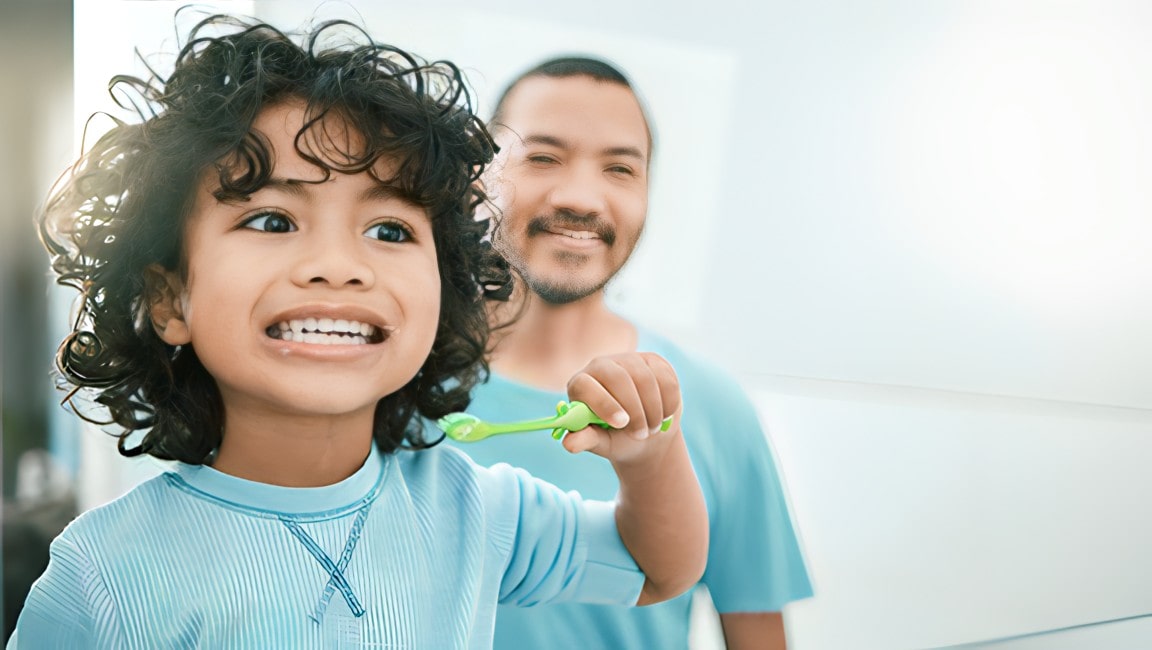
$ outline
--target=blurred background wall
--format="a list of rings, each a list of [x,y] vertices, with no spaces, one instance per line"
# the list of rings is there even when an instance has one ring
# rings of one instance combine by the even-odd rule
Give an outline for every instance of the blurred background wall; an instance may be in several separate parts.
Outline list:
[[[786,609],[792,646],[798,650],[955,647],[1013,648],[1135,648],[1152,646],[1152,581],[1149,459],[1152,453],[1152,265],[1149,261],[1152,151],[1152,5],[1119,1],[877,1],[620,3],[608,0],[555,4],[514,1],[326,2],[213,2],[290,28],[313,16],[353,18],[382,39],[465,67],[485,116],[506,80],[542,56],[586,51],[617,61],[630,73],[653,112],[657,141],[649,222],[641,250],[609,292],[616,307],[732,369],[756,399],[786,482],[817,596]],[[81,509],[110,499],[156,468],[117,458],[108,440],[40,409],[53,402],[45,370],[53,342],[43,340],[43,256],[34,246],[4,244],[5,490],[25,434],[10,434],[9,404],[27,406],[28,431],[53,430],[48,445],[75,485]],[[53,119],[48,133],[18,126],[14,134],[31,142],[5,169],[37,160],[35,170],[0,174],[21,224],[65,159],[49,136],[75,138],[89,113],[112,108],[104,91],[109,75],[139,69],[133,46],[159,66],[176,43],[172,14],[181,3],[86,0],[75,4],[75,114],[48,112],[69,101],[67,83],[20,122],[5,107],[5,128]],[[69,68],[69,45],[28,44],[4,63],[35,53],[46,80]],[[51,296],[52,327],[63,327],[69,296]],[[704,616],[695,641],[700,649],[717,645]],[[12,385],[9,360],[28,359]],[[53,30],[68,20],[66,8],[47,21]]]
[[[71,154],[73,121],[72,69],[73,51],[71,0],[1,0],[0,5],[0,84],[5,98],[0,102],[0,285],[0,375],[3,446],[2,454],[4,615],[6,635],[28,586],[47,565],[47,543],[76,512],[64,477],[52,471],[53,461],[41,452],[23,453],[47,448],[51,404],[55,398],[49,378],[53,345],[47,334],[47,267],[33,225],[33,216],[47,186],[67,163]],[[17,462],[23,458],[23,483],[18,486]]]

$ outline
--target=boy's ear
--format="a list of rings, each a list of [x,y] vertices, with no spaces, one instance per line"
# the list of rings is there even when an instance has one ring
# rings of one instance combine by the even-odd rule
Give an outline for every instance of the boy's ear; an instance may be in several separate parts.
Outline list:
[[[153,328],[161,339],[170,345],[176,346],[188,344],[191,340],[190,329],[184,315],[182,298],[183,294],[183,283],[178,274],[168,270],[157,264],[151,264],[144,271],[145,295]]]

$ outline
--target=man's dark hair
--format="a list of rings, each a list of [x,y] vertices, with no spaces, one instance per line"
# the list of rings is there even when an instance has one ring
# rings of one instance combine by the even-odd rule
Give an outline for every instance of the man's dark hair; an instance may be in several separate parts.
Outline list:
[[[563,56],[546,60],[521,73],[508,84],[499,96],[489,124],[493,126],[502,125],[506,100],[513,90],[522,82],[531,78],[544,77],[561,79],[580,76],[587,77],[599,82],[617,84],[629,89],[636,98],[641,107],[641,111],[649,137],[649,149],[653,144],[652,128],[647,110],[630,80],[619,68],[604,60],[586,56]]]
[[[374,42],[362,29],[344,21],[323,22],[296,40],[273,27],[254,20],[218,15],[201,20],[190,32],[167,79],[152,71],[148,79],[118,75],[109,89],[139,116],[138,124],[119,121],[80,158],[51,194],[39,225],[59,283],[81,291],[75,324],[56,354],[61,383],[79,416],[96,423],[99,410],[99,424],[115,425],[119,451],[128,457],[143,454],[197,464],[208,461],[221,442],[225,413],[218,387],[190,345],[175,348],[164,343],[152,328],[145,270],[152,263],[186,274],[183,231],[196,188],[206,172],[218,178],[217,200],[248,197],[269,182],[274,160],[266,140],[251,128],[258,114],[268,106],[288,100],[305,102],[308,120],[297,136],[297,152],[326,174],[370,173],[425,209],[431,219],[442,287],[440,321],[430,356],[411,382],[377,402],[373,435],[382,452],[429,446],[414,415],[435,418],[467,407],[471,388],[487,371],[484,355],[489,333],[484,300],[506,298],[511,286],[507,266],[486,240],[489,223],[475,218],[475,208],[485,198],[476,181],[493,154],[493,143],[483,124],[473,114],[471,96],[458,69],[449,62],[428,63],[398,48]],[[322,129],[325,116],[337,116],[363,137],[322,158],[302,148],[310,129]],[[381,158],[398,161],[393,178],[375,176]]]

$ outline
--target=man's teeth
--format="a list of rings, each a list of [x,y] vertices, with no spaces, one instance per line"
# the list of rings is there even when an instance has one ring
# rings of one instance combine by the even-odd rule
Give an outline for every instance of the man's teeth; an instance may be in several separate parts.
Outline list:
[[[308,318],[283,321],[268,328],[267,332],[271,337],[287,341],[326,345],[353,345],[368,344],[373,339],[379,339],[379,331],[374,325],[351,320],[324,318]]]
[[[595,232],[581,230],[577,231],[564,229],[557,229],[554,231],[558,234],[572,238],[582,240],[600,238]]]

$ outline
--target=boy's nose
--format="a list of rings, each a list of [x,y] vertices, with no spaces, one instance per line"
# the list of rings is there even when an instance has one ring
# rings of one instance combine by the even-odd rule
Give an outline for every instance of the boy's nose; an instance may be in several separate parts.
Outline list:
[[[352,238],[325,237],[318,240],[308,247],[304,254],[292,268],[292,281],[300,286],[325,285],[333,287],[354,287],[369,288],[373,286],[375,281],[374,271],[364,258],[365,252],[359,242],[348,241]]]

